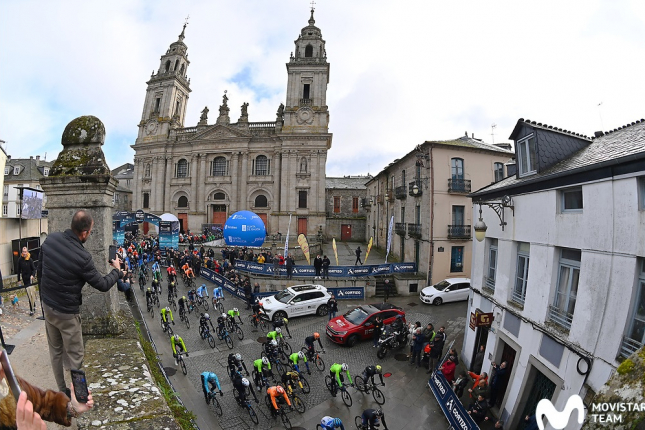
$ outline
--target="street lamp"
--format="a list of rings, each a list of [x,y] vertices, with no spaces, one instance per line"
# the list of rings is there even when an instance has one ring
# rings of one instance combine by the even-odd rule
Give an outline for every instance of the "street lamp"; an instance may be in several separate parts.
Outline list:
[[[478,222],[474,225],[475,235],[477,241],[481,242],[484,240],[487,228],[487,226],[484,222],[482,218],[482,212],[481,203],[479,206],[479,218]]]
[[[412,191],[414,195],[417,195],[419,192],[419,187],[417,183],[416,182],[412,188]]]
[[[514,206],[512,203],[512,199],[506,195],[501,198],[500,202],[494,202],[478,201],[479,207],[479,220],[474,226],[476,240],[480,242],[484,240],[487,229],[487,227],[482,218],[482,204],[492,208],[498,216],[503,232],[506,225],[504,211],[507,207],[511,209],[514,217]]]

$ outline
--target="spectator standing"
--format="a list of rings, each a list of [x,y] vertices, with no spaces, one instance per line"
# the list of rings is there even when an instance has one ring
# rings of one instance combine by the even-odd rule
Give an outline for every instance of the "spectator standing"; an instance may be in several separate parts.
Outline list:
[[[464,392],[464,390],[469,381],[469,379],[466,374],[466,372],[461,372],[458,377],[457,379],[452,382],[452,386],[453,390],[460,399]]]
[[[425,338],[425,344],[428,344],[433,341],[435,336],[435,332],[432,324],[428,323],[426,328],[423,330],[423,334]]]
[[[492,365],[493,369],[493,373],[491,382],[490,387],[490,391],[489,408],[495,405],[502,383],[504,378],[507,373],[507,363],[503,362],[497,366],[493,361]]]
[[[363,264],[361,260],[361,254],[362,252],[360,247],[359,245],[355,251],[356,259],[354,265],[357,265],[357,263]]]
[[[387,302],[390,294],[390,286],[389,279],[386,279],[384,282],[384,302]]]
[[[373,342],[373,347],[375,347],[378,345],[378,341],[380,337],[381,333],[383,329],[383,322],[380,316],[376,316],[375,323],[374,321]]]
[[[450,348],[448,355],[453,357],[453,361],[454,361],[456,365],[459,365],[459,361],[458,354],[455,348]]]
[[[244,288],[245,296],[247,301],[247,305],[246,310],[249,310],[254,301],[252,288],[250,284],[251,283],[245,283]]]
[[[454,381],[456,365],[453,356],[449,356],[447,359],[439,369],[442,372],[446,379],[448,383],[452,383],[453,379]]]
[[[18,281],[20,281],[22,277],[22,283],[26,290],[30,308],[30,315],[33,315],[34,311],[34,307],[32,304],[32,296],[30,287],[33,283],[34,275],[36,275],[36,268],[33,259],[31,259],[31,256],[27,249],[27,247],[23,247],[21,251],[21,255],[18,261]]]
[[[335,317],[337,312],[338,312],[338,306],[337,301],[335,298],[334,294],[331,294],[331,296],[327,303],[329,311],[329,320],[330,320]]]
[[[481,369],[483,364],[484,356],[485,358],[485,346],[481,344],[478,351],[475,356],[471,370],[472,372],[477,374],[481,373]]]
[[[412,344],[412,354],[411,358],[410,365],[414,365],[416,360],[416,368],[420,367],[421,352],[423,348],[425,341],[421,328],[416,328],[412,339],[413,343]],[[454,376],[454,369],[453,371],[453,378]]]
[[[63,364],[63,355],[67,355],[67,363],[71,369],[80,369],[83,363],[84,353],[80,313],[80,306],[82,302],[82,289],[86,282],[99,291],[106,292],[123,276],[118,258],[110,262],[113,269],[108,275],[102,277],[95,267],[91,255],[83,246],[91,234],[94,223],[89,212],[79,210],[73,216],[70,229],[63,232],[54,232],[42,243],[38,276],[40,284],[46,330],[52,368],[58,389],[70,395],[65,383]]]
[[[285,261],[287,274],[287,279],[292,279],[293,269],[295,262],[293,258],[292,254],[289,254],[286,259]]]
[[[329,279],[329,268],[331,263],[329,258],[325,255],[324,254],[322,261],[322,275],[324,279]]]
[[[321,272],[323,264],[322,258],[318,254],[314,260],[313,264],[315,271],[315,279],[320,279],[321,277]]]
[[[469,406],[467,412],[473,419],[477,424],[481,423],[484,419],[486,415],[488,409],[488,405],[486,404],[486,400],[481,396],[479,396],[478,399]]]
[[[254,302],[255,300],[255,295],[260,293],[260,286],[258,282],[255,282],[253,289],[254,298],[253,296]]]

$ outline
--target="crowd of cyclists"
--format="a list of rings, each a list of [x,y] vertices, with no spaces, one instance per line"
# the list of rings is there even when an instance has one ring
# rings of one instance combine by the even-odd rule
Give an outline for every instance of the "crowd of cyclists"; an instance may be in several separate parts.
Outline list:
[[[197,287],[201,265],[211,267],[246,291],[251,290],[249,278],[234,270],[233,260],[248,255],[245,249],[223,249],[221,261],[216,260],[213,249],[196,249],[192,244],[183,251],[169,250],[162,255],[157,239],[151,237],[137,241],[133,239],[127,240],[119,251],[128,270],[136,275],[141,290],[145,291],[146,307],[153,317],[157,306],[162,330],[167,333],[176,366],[180,366],[183,373],[187,375],[187,367],[182,357],[190,355],[183,338],[173,328],[176,324],[173,315],[173,308],[182,322],[190,329],[189,315],[194,312],[199,318],[198,329],[200,338],[207,339],[211,347],[215,348],[215,338],[226,343],[229,349],[234,349],[232,335],[242,340],[244,322],[237,306],[226,309],[224,295],[221,287],[214,286],[211,297],[205,283]],[[292,428],[286,413],[294,409],[302,413],[305,407],[298,393],[309,393],[310,388],[304,374],[311,375],[314,364],[319,371],[326,369],[319,352],[325,353],[319,333],[312,333],[304,338],[301,350],[293,350],[287,339],[293,339],[287,319],[273,321],[266,316],[259,301],[252,299],[248,302],[251,313],[248,320],[255,330],[266,330],[266,340],[248,367],[240,352],[229,351],[226,372],[233,385],[233,396],[238,405],[247,409],[252,420],[257,424],[257,415],[250,402],[260,403],[257,393],[265,393],[265,403],[273,418],[281,417],[286,428]],[[368,365],[354,382],[347,363],[334,363],[327,369],[326,386],[332,396],[342,393],[344,403],[348,385],[364,391],[366,387],[384,386],[382,367],[377,364]],[[206,403],[214,406],[216,413],[223,413],[216,395],[224,396],[218,375],[208,368],[200,374],[202,389]],[[356,416],[355,425],[362,429],[376,429],[382,423],[387,430],[384,414],[377,400],[378,407],[364,410],[361,416]],[[318,427],[324,430],[345,429],[340,418],[324,416]],[[167,305],[161,307],[160,300],[164,283],[167,288]],[[178,291],[180,278],[185,290],[183,294]],[[210,305],[215,316],[209,315]],[[374,382],[377,375],[380,383]]]

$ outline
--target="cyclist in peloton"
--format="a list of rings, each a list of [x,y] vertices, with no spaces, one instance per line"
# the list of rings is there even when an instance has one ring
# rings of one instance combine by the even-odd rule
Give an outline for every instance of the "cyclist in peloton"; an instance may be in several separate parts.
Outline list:
[[[233,375],[236,371],[241,373],[243,368],[247,376],[249,376],[249,372],[244,361],[243,361],[242,357],[240,353],[230,353],[228,356],[228,362],[229,374]]]
[[[216,386],[219,391],[220,396],[223,396],[223,392],[222,392],[218,377],[215,373],[206,371],[200,375],[202,383],[202,387],[206,402],[207,404],[211,403],[208,395]]]
[[[371,384],[375,386],[374,376],[378,373],[380,380],[382,386],[385,385],[383,380],[382,371],[382,367],[379,365],[373,366],[375,365],[371,365],[366,367],[362,374],[363,379],[367,384],[368,378],[371,380]]]
[[[160,312],[162,321],[164,323],[171,323],[175,325],[172,313],[172,311],[169,306],[164,308],[162,308]],[[169,321],[167,315],[167,313],[169,317]]]
[[[202,313],[200,316],[199,327],[199,331],[200,337],[202,337],[204,332],[208,329],[208,325],[210,324],[211,325],[211,329],[213,329],[209,314],[207,313]]]
[[[169,284],[171,282],[176,282],[177,276],[176,270],[175,269],[173,265],[170,265],[167,269],[168,280]]]
[[[281,318],[283,319],[273,320],[272,323],[273,327],[276,331],[281,328],[284,327],[286,330],[287,334],[289,338],[293,338],[292,337],[289,330],[288,323],[288,319],[286,318]]]
[[[366,409],[362,414],[362,423],[368,430],[372,430],[376,429],[379,425],[379,418],[383,423],[384,429],[388,430],[388,428],[384,418],[384,412],[380,409],[375,410],[373,409]]]
[[[272,405],[271,412],[273,417],[276,417],[278,414],[279,408],[277,404],[277,400],[281,397],[286,401],[287,405],[291,407],[292,406],[290,400],[287,395],[283,387],[279,386],[275,386],[267,388],[267,394],[269,397]]]
[[[274,330],[275,331],[268,332],[266,336],[267,340],[275,340],[276,342],[278,341],[278,337],[283,340],[284,340],[284,338],[281,332],[281,330],[279,327]]]
[[[239,320],[240,324],[243,324],[238,308],[232,308],[234,309],[228,311],[227,314],[229,319],[231,323],[235,323],[235,318],[236,316]]]
[[[247,389],[250,385],[248,378],[243,378],[239,373],[235,373],[233,377],[234,397],[239,403],[244,403],[247,399]],[[258,399],[253,389],[248,390],[253,396],[256,404],[258,403]]]
[[[155,278],[153,278],[152,283],[151,285],[156,294],[158,294],[162,291],[160,291],[160,286],[159,281]]]
[[[146,303],[148,306],[152,306],[153,294],[152,290],[149,286],[146,291]]]
[[[140,271],[138,281],[140,286],[142,287],[146,285],[146,280],[145,275],[143,271]]]
[[[176,293],[176,283],[173,281],[168,284],[168,302],[171,302]]]
[[[252,310],[252,313],[259,316],[261,314],[265,314],[264,308],[260,302],[259,298],[256,298],[254,302],[251,306]]]
[[[185,297],[187,296],[183,296],[179,298],[178,303],[180,313],[180,315],[182,311],[185,312],[188,305],[188,299]]]
[[[222,287],[214,287],[213,290],[213,299],[222,299],[224,298],[223,294],[223,290]]]
[[[263,357],[263,358],[255,360],[253,364],[256,371],[256,376],[255,383],[259,392],[262,385],[262,380],[261,376],[268,380],[270,376],[275,382],[275,378],[272,372],[270,363],[268,357]]]
[[[287,371],[281,375],[281,381],[285,387],[290,386],[293,391],[296,387],[296,382],[299,378],[299,374],[295,371]]]
[[[273,340],[263,343],[264,351],[267,355],[267,356],[271,357],[275,356],[277,352],[278,344],[276,340]]]
[[[341,420],[338,418],[333,418],[329,416],[326,416],[321,419],[321,424],[322,430],[334,430],[336,429],[345,430]]]
[[[202,284],[197,290],[196,292],[199,297],[202,298],[208,299],[209,295],[208,296],[208,291],[205,284]]]
[[[157,261],[155,261],[152,266],[152,268],[153,276],[157,279],[161,279],[161,272],[159,264]]]
[[[225,323],[227,316],[223,313],[217,318],[217,322],[218,326],[216,330],[219,336],[222,336],[225,331]]]
[[[353,382],[346,363],[339,364],[335,362],[330,368],[330,375],[332,378],[332,387],[338,387],[334,389],[333,388],[332,396],[336,398],[337,390],[339,387],[342,391],[344,389],[343,382],[344,382],[344,378],[341,372],[345,372],[348,378],[351,385],[353,386]],[[336,381],[337,385],[333,383]]]
[[[189,355],[184,342],[182,338],[177,334],[175,334],[175,335],[171,337],[171,345],[173,353],[173,357],[175,358],[175,365],[178,365],[178,359],[177,361],[178,354],[178,350],[176,349],[179,349],[179,353],[184,352],[188,358]]]
[[[312,357],[315,355],[315,351],[314,344],[316,340],[317,340],[320,347],[323,352],[325,351],[321,341],[319,333],[315,332],[314,332],[312,336],[309,336],[305,338],[305,346],[307,347],[309,355]]]
[[[300,372],[298,364],[300,360],[303,360],[306,366],[308,375],[311,375],[311,373],[307,359],[305,354],[302,350],[298,352],[294,352],[289,356],[289,360],[292,364],[293,369],[297,372]]]

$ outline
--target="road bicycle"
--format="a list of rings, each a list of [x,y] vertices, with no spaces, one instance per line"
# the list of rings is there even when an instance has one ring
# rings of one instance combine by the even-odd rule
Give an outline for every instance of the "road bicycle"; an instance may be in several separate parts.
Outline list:
[[[195,287],[195,282],[193,277],[192,276],[190,277],[184,277],[184,283],[187,289],[194,289]]]
[[[376,385],[371,382],[371,378],[367,378],[365,381],[362,376],[356,376],[354,380],[355,386],[358,390],[367,394],[371,392],[374,399],[379,405],[383,405],[385,402],[385,397],[383,393]]]
[[[234,397],[238,405],[242,407],[246,408],[252,421],[254,424],[258,424],[259,422],[258,416],[253,408],[249,399],[241,400],[236,394]]]
[[[179,312],[180,320],[184,322],[186,325],[187,329],[190,329],[190,322],[186,313],[185,309],[182,306],[179,310]]]
[[[159,308],[159,304],[158,299],[154,293],[153,291],[150,296],[146,298],[147,307],[147,311],[151,313],[151,318],[154,319],[154,315],[155,311],[154,308],[155,302]]]
[[[174,312],[178,311],[177,310],[177,304],[175,299],[173,296],[169,296],[168,298],[170,308],[171,306]]]
[[[278,347],[279,348],[274,349],[268,353],[262,350],[261,357],[267,357],[271,363],[273,368],[274,366],[277,371],[280,376],[288,370],[284,367],[288,365],[288,358],[282,350]]]
[[[224,313],[224,307],[223,303],[224,297],[213,297],[212,300],[213,307],[219,311],[219,313]]]
[[[268,328],[269,324],[269,320],[267,316],[265,314],[262,313],[258,314],[253,314],[248,317],[250,324],[254,326],[257,332],[258,326],[262,331],[266,332]]]
[[[179,351],[177,353],[177,361],[179,364],[184,375],[187,375],[187,368],[183,358],[183,352]]]
[[[161,327],[163,331],[163,332],[167,332],[168,335],[171,336],[174,334],[171,325],[172,324],[168,321],[164,321],[163,318],[160,317]]]
[[[287,356],[291,355],[293,351],[291,346],[282,336],[278,336],[277,338],[278,346],[285,352]]]
[[[318,370],[320,371],[324,371],[325,369],[325,365],[324,361],[320,355],[318,351],[311,352],[307,346],[301,348],[301,351],[304,352],[307,357],[308,361],[313,362]],[[323,348],[322,352],[325,353],[325,351]]]
[[[279,415],[285,428],[291,430],[292,426],[290,421],[285,411],[286,405],[281,404],[284,400],[277,398],[276,401],[279,402],[279,408],[276,415]],[[272,411],[273,407],[272,403],[268,394],[265,398],[265,402],[269,410]],[[274,417],[275,418],[278,416]]]
[[[233,333],[236,333],[239,340],[243,340],[244,336],[244,334],[242,328],[241,328],[236,320],[231,318],[227,318],[225,323],[227,327],[228,330]]]
[[[197,294],[196,301],[196,306],[203,306],[205,311],[208,311],[209,307],[208,302],[208,296],[205,297],[205,298],[198,295]]]
[[[211,348],[215,348],[215,341],[212,335],[208,326],[200,325],[199,329],[200,333],[200,337],[207,340]]]
[[[207,396],[207,402],[212,409],[214,409],[215,413],[219,416],[222,416],[223,412],[222,408],[217,398],[217,394],[210,390]]]
[[[304,413],[306,409],[306,405],[301,399],[301,398],[296,395],[292,392],[291,393],[287,392],[287,395],[291,403],[291,408],[296,410],[300,414]],[[267,406],[270,408],[272,407],[269,395],[265,398],[265,402],[267,402]],[[277,400],[281,406],[284,406],[284,400],[282,397],[278,397]],[[278,384],[279,385],[284,388],[284,385]]]
[[[225,326],[220,328],[219,325],[216,330],[216,334],[219,340],[224,340],[226,343],[229,349],[233,349],[233,342],[231,337],[228,332],[228,331]]]
[[[351,396],[345,387],[350,386],[350,384],[343,383],[342,387],[338,387],[338,385],[335,380],[329,374],[325,378],[325,385],[330,392],[334,397],[337,392],[340,389],[343,402],[346,406],[351,407],[353,402]]]
[[[302,392],[302,393],[306,394],[310,393],[310,386],[308,382],[302,374],[294,371],[286,372],[291,378],[289,382],[285,388],[283,383],[279,383],[287,390],[287,394],[292,394],[295,386],[297,386]]]
[[[258,373],[257,368],[255,368],[252,372],[251,376],[256,387],[259,391],[262,387],[269,387],[269,382],[267,378],[264,374],[264,372]],[[271,372],[271,377],[272,377],[274,384],[275,382],[275,378]]]

